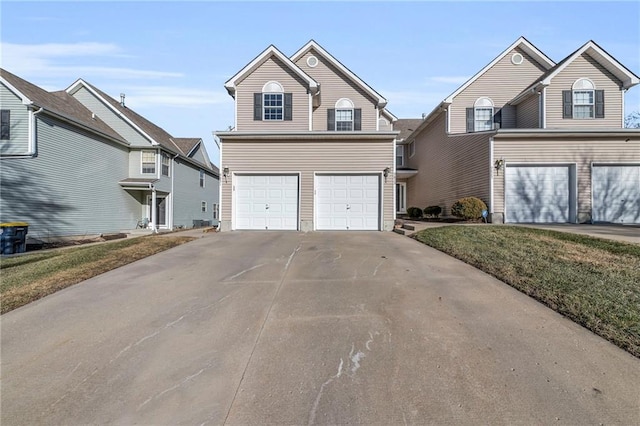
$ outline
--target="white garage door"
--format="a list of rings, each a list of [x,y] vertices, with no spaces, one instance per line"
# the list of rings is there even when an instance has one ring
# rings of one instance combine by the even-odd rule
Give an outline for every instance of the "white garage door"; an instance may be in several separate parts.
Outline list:
[[[236,175],[234,179],[236,195],[235,200],[235,229],[242,230],[298,230],[298,175]]]
[[[599,222],[628,223],[640,223],[640,165],[622,165],[614,166],[595,165],[592,169],[593,220]]]
[[[380,194],[380,175],[316,175],[316,230],[379,230]]]
[[[506,222],[516,223],[520,222],[527,223],[562,223],[570,221],[570,166],[508,166],[505,170],[505,204]]]

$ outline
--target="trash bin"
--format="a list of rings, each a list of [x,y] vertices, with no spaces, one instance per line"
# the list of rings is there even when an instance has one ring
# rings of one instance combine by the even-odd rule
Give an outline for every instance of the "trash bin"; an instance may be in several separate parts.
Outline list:
[[[26,237],[28,230],[28,223],[24,222],[10,222],[8,223],[0,223],[0,254],[5,255],[19,253],[24,253],[26,250]]]

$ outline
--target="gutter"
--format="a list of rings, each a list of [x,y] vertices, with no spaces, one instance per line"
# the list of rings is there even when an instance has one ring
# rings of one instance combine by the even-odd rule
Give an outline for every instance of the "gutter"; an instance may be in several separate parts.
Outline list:
[[[586,130],[564,129],[500,129],[495,132],[494,138],[509,138],[520,139],[536,137],[541,138],[566,137],[586,138],[609,137],[625,137],[623,138],[635,137],[640,138],[640,129],[590,129]]]

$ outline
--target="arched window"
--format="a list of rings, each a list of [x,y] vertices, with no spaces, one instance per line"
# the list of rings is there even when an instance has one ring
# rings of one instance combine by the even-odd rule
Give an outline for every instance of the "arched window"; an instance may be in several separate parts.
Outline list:
[[[353,102],[349,99],[345,98],[341,98],[336,102],[335,107],[335,131],[350,131],[354,130],[354,106]]]
[[[493,102],[490,98],[486,97],[478,98],[474,104],[474,131],[478,131],[493,130],[493,124],[494,106]]]
[[[262,93],[262,102],[263,112],[262,114],[263,120],[283,120],[284,100],[283,102],[284,90],[281,84],[275,81],[269,81],[263,86]]]
[[[580,119],[595,118],[595,86],[593,82],[586,78],[580,78],[574,82],[572,88],[573,116],[574,119]]]

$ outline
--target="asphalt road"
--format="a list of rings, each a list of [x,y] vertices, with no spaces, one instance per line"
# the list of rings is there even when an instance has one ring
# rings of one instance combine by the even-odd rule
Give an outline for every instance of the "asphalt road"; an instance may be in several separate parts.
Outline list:
[[[404,424],[640,424],[640,360],[632,356],[491,277],[408,238],[391,233],[328,233],[235,232],[204,235],[201,239],[84,282],[1,317],[1,425],[155,424],[159,425]]]

